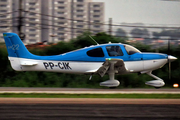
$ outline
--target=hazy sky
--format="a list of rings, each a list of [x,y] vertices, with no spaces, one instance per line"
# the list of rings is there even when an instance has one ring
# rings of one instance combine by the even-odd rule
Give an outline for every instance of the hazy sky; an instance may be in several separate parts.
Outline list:
[[[168,24],[168,26],[172,26],[177,25],[175,26],[180,26],[180,1],[176,1],[170,0],[172,2],[160,0],[92,0],[95,2],[105,2],[105,21],[108,21],[109,18],[113,18],[113,23],[120,23],[124,22],[129,23],[145,23],[146,25],[155,24],[157,25]]]

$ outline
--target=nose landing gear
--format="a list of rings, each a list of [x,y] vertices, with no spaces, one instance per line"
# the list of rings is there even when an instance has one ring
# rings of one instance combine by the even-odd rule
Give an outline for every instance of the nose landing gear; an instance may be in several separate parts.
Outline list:
[[[164,81],[160,78],[152,74],[152,71],[145,73],[152,77],[156,79],[156,80],[149,81],[144,84],[149,85],[155,87],[157,89],[158,89],[165,85]]]

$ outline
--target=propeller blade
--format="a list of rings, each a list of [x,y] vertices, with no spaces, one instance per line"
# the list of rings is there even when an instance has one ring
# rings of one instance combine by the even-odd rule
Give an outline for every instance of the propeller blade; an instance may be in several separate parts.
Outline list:
[[[171,80],[171,62],[168,58],[169,64],[169,80]]]

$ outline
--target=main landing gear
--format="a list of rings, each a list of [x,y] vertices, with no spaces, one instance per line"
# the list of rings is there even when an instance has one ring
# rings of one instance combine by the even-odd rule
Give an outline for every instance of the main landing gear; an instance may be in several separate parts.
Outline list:
[[[120,82],[119,81],[114,79],[115,73],[114,64],[118,62],[116,61],[111,61],[111,64],[108,72],[109,78],[110,80],[105,81],[100,83],[100,86],[105,86],[111,88],[117,88],[115,87],[119,86]]]

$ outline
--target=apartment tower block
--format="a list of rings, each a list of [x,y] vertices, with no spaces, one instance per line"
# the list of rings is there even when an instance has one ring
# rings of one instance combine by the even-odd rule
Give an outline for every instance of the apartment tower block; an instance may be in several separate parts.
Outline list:
[[[24,42],[27,44],[30,44],[38,42],[46,41],[50,43],[55,43],[61,41],[67,41],[73,38],[77,38],[77,35],[81,34],[85,31],[89,31],[94,34],[99,32],[103,32],[104,12],[104,3],[100,2],[92,2],[92,0],[4,0],[0,0],[0,24],[1,22],[0,28],[0,32],[12,32],[19,33],[18,29],[20,12],[21,12],[21,31],[25,36]],[[0,39],[2,42],[2,34]],[[18,6],[21,5],[22,9]],[[19,3],[20,1],[22,1],[20,5]],[[5,15],[2,17],[1,15]]]

